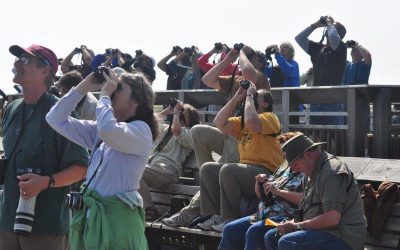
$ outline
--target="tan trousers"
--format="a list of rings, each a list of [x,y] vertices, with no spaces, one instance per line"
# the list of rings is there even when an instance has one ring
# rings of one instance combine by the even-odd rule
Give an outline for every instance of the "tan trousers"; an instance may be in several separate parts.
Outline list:
[[[30,236],[20,236],[6,231],[0,230],[0,250],[68,250],[69,248],[68,239],[68,235],[65,235],[33,234]]]
[[[255,176],[259,174],[271,174],[270,171],[263,167],[254,165],[237,163],[227,163],[225,164],[213,162],[209,162],[204,164],[200,170],[200,186],[201,198],[200,196],[201,214],[203,216],[220,214],[223,219],[236,219],[240,217],[240,205],[241,197],[245,197],[249,200],[255,198]]]
[[[222,134],[221,131],[214,127],[207,125],[199,125],[192,126],[191,133],[192,139],[194,146],[195,155],[198,168],[201,169],[204,163],[209,162],[214,162],[212,155],[212,151],[222,156],[219,161],[225,163],[232,162],[239,162],[239,153],[237,147],[237,140],[233,137]],[[187,212],[200,214],[200,190],[192,199],[189,205],[182,210],[181,213]]]

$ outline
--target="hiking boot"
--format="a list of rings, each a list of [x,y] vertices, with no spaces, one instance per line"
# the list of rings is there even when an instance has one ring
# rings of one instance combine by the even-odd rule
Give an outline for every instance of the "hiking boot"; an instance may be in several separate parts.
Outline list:
[[[225,226],[227,224],[233,220],[230,219],[226,219],[228,220],[225,220],[218,224],[212,226],[212,229],[218,232],[221,232],[222,233]]]
[[[202,223],[197,224],[197,227],[205,231],[209,231],[213,230],[212,226],[221,223],[222,221],[221,217],[218,215],[214,215],[209,218],[209,219]]]
[[[173,227],[186,227],[200,214],[196,213],[193,213],[185,210],[181,210],[181,211],[171,216],[172,217],[162,219],[162,221],[165,225]]]

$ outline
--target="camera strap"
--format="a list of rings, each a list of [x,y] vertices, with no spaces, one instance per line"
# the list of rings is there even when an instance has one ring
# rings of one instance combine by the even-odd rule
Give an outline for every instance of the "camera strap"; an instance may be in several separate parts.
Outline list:
[[[82,196],[86,191],[92,181],[96,175],[99,169],[102,164],[105,150],[103,150],[101,157],[100,162],[96,168],[93,174],[89,180],[86,184],[84,188],[81,193]],[[100,146],[103,141],[100,139],[99,139],[92,153],[88,166],[90,166],[91,163],[93,158],[94,154]]]

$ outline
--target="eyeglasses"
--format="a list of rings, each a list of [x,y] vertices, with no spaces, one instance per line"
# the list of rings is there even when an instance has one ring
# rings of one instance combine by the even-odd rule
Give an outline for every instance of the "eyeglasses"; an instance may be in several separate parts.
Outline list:
[[[19,56],[21,57],[17,57],[15,60],[15,61],[19,61],[23,64],[26,65],[31,61],[28,57],[24,56]],[[50,65],[49,61],[43,58],[38,56],[37,58],[46,65]]]

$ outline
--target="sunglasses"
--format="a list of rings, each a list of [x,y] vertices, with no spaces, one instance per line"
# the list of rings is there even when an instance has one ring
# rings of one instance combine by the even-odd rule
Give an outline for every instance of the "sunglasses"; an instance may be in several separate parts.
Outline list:
[[[26,65],[32,60],[25,56],[21,56],[19,58],[18,56],[15,60],[15,61],[19,61],[23,64]],[[50,65],[50,62],[49,64],[48,60],[45,59],[38,56],[37,58],[41,60],[45,65]]]

